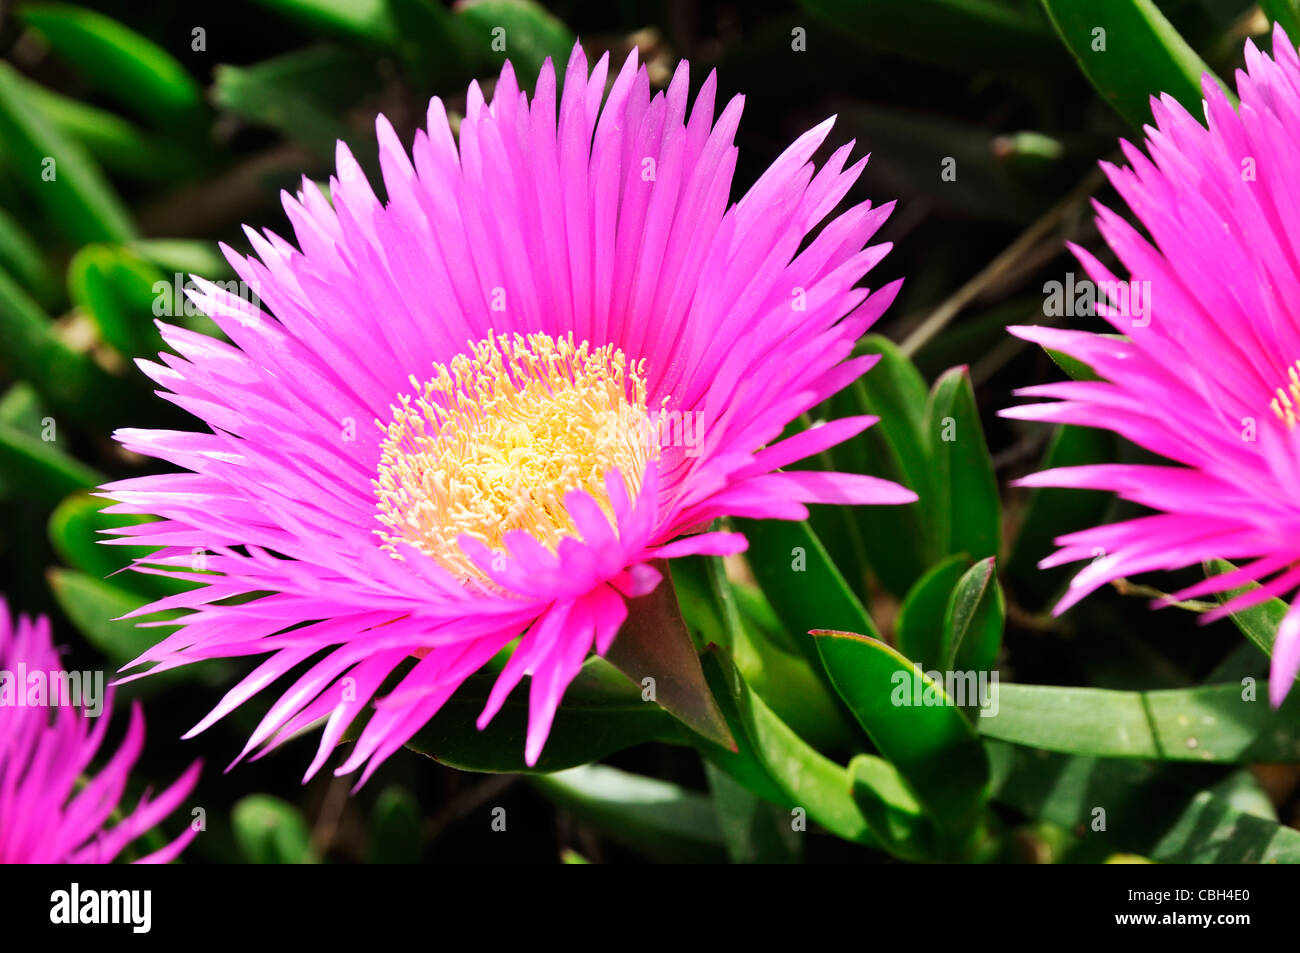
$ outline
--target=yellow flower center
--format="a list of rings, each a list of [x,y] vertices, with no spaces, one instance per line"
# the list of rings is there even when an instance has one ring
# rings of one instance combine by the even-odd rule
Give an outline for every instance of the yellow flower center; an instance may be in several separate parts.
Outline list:
[[[1296,408],[1300,403],[1300,360],[1288,368],[1288,378],[1286,390],[1281,387],[1276,389],[1277,396],[1271,402],[1271,406],[1275,414],[1291,429],[1295,426],[1297,418]]]
[[[577,488],[589,493],[608,517],[613,515],[604,476],[617,467],[630,498],[636,498],[648,461],[659,454],[646,408],[644,361],[630,365],[622,351],[610,345],[592,350],[586,341],[575,345],[572,335],[557,340],[545,335],[490,335],[446,366],[435,363],[433,377],[423,384],[410,377],[417,396],[403,395],[387,427],[375,487],[383,548],[401,560],[396,543],[404,542],[429,555],[460,579],[485,578],[456,542],[463,533],[501,552],[505,533],[523,528],[554,553],[561,539],[578,533],[563,501],[566,493]]]

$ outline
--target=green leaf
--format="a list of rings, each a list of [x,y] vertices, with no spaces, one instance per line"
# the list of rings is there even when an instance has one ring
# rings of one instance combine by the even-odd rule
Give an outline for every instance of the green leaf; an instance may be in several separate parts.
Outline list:
[[[937,667],[942,656],[945,633],[945,614],[954,588],[971,564],[970,558],[964,553],[950,556],[934,566],[912,586],[902,604],[895,621],[895,636],[900,653],[923,667]]]
[[[566,692],[537,765],[529,767],[524,760],[529,702],[525,686],[518,686],[486,729],[478,731],[476,723],[496,676],[489,673],[472,676],[405,747],[460,770],[491,773],[541,773],[562,770],[600,759],[634,745],[655,741],[682,743],[686,740],[678,722],[661,707],[642,700],[641,690],[600,657],[589,658]]]
[[[60,607],[86,639],[118,668],[134,660],[173,630],[163,627],[139,628],[136,619],[121,619],[141,606],[140,596],[115,584],[78,571],[54,568],[47,573],[48,581]],[[187,673],[187,668],[180,668],[146,679],[170,678]]]
[[[934,827],[925,814],[923,805],[919,802],[895,767],[877,756],[864,754],[854,758],[849,765],[854,794],[874,833],[891,855],[914,862],[920,862],[934,859],[936,848]]]
[[[351,139],[352,131],[337,115],[375,88],[374,70],[365,59],[354,52],[332,46],[318,46],[280,56],[248,67],[220,66],[215,69],[214,101],[217,105],[250,121],[272,127],[309,148],[327,160],[333,160],[337,141]]]
[[[45,39],[57,56],[83,73],[106,95],[115,98],[121,105],[164,129],[179,124],[194,126],[201,122],[204,105],[200,86],[168,52],[120,23],[94,11],[72,5],[50,3],[25,6],[21,18]]]
[[[182,179],[204,166],[203,157],[180,147],[164,133],[146,134],[128,121],[115,114],[53,91],[30,81],[24,85],[30,101],[62,135],[79,144],[93,161],[109,171],[147,181]]]
[[[661,862],[716,862],[724,858],[723,839],[713,805],[708,798],[665,781],[626,772],[604,765],[586,765],[553,774],[532,776],[532,783],[551,800],[583,820],[603,829],[612,839]]]
[[[1278,627],[1289,610],[1287,603],[1276,596],[1229,616],[1244,635],[1266,655],[1271,657]],[[1206,564],[1207,575],[1218,575],[1237,571],[1237,567],[1230,562],[1215,559]],[[1225,603],[1247,592],[1259,589],[1259,584],[1251,582],[1245,586],[1217,594],[1220,604]]]
[[[621,671],[636,685],[643,685],[651,678],[656,702],[694,731],[723,747],[734,748],[735,742],[705,680],[697,652],[683,621],[667,566],[661,561],[657,567],[663,574],[663,581],[648,595],[629,601],[627,619],[604,658]]]
[[[180,239],[147,239],[130,242],[125,246],[128,250],[166,272],[196,274],[214,280],[232,278],[235,273],[214,242]]]
[[[746,559],[767,600],[789,634],[794,647],[819,670],[820,660],[812,640],[806,635],[811,629],[835,627],[875,633],[875,628],[866,611],[806,522],[738,519],[734,523],[749,541]]]
[[[740,751],[733,753],[706,743],[699,746],[707,759],[746,787],[788,808],[802,808],[810,818],[840,838],[870,846],[878,844],[863,813],[853,797],[848,771],[816,751],[775,715],[762,699],[752,691],[723,649],[715,648],[705,659],[705,671],[718,697],[729,697]],[[778,789],[776,798],[755,787],[758,779]],[[761,775],[751,770],[755,765],[761,769]]]
[[[53,322],[40,308],[4,271],[0,269],[0,360],[12,375],[29,381],[59,416],[86,423],[99,423],[104,416],[122,414],[129,402],[126,385],[103,370],[86,354],[72,349],[57,336]]]
[[[1052,751],[1103,757],[1215,763],[1300,763],[1300,734],[1296,730],[1300,699],[1293,696],[1276,711],[1268,705],[1266,682],[1246,686],[1234,684],[1142,692],[1001,683],[997,688],[996,703],[982,710],[977,728],[987,737]]]
[[[955,586],[948,604],[943,626],[944,640],[940,668],[946,671],[983,672],[992,670],[1001,645],[1005,614],[1005,601],[996,574],[995,558],[990,557],[979,562],[964,574]]]
[[[233,806],[231,818],[235,840],[246,862],[258,864],[314,864],[320,862],[311,843],[311,834],[306,819],[296,806],[268,794],[254,794],[244,797]]]
[[[103,340],[125,357],[153,357],[167,348],[153,320],[160,310],[154,287],[170,285],[161,271],[121,248],[98,244],[85,245],[74,255],[68,266],[69,297],[92,321]]]
[[[102,531],[150,522],[148,517],[102,512],[110,501],[83,493],[74,493],[61,501],[50,516],[48,534],[55,552],[66,565],[98,579],[112,577],[114,585],[137,595],[138,599],[154,599],[193,588],[194,583],[162,575],[123,571],[134,559],[148,555],[155,548],[105,543],[110,537]]]
[[[1004,766],[995,798],[1023,812],[1076,832],[1079,843],[1069,860],[1101,861],[1119,851],[1138,854],[1162,863],[1300,863],[1300,832],[1242,811],[1208,791],[1191,790],[1144,762],[1059,755],[989,742],[990,756]]]
[[[881,419],[857,438],[831,449],[830,456],[837,470],[867,474],[894,481],[916,492],[920,499],[911,505],[851,507],[870,567],[889,590],[900,597],[942,554],[929,519],[934,491],[932,462],[926,432],[925,413],[927,393],[924,381],[912,362],[889,340],[871,334],[860,341],[855,354],[881,354],[881,358],[869,372],[831,401],[831,415],[873,414]],[[848,625],[838,627],[860,631]]]
[[[0,484],[10,496],[51,506],[74,491],[96,486],[105,481],[104,477],[92,468],[60,449],[56,442],[42,440],[9,423],[0,421]]]
[[[397,29],[385,0],[257,0],[262,5],[324,32],[346,38],[362,40],[369,43],[390,46],[396,41]]]
[[[1259,6],[1271,21],[1281,24],[1289,37],[1300,37],[1300,5],[1294,0],[1260,0]]]
[[[798,863],[803,852],[799,833],[792,828],[790,812],[757,796],[710,762],[706,762],[705,767],[718,821],[731,863],[741,864],[764,863]]]
[[[1048,28],[1036,10],[988,0],[832,0],[801,0],[801,8],[855,41],[892,55],[902,55],[944,67],[986,70],[992,67],[1015,70],[1049,70],[1058,65],[1051,54]],[[809,38],[810,51],[815,40]]]
[[[63,135],[37,109],[21,77],[8,64],[0,63],[0,141],[18,173],[20,182],[68,238],[79,243],[94,241],[125,241],[135,237],[135,228],[125,207],[81,146]]]
[[[1044,606],[1065,586],[1078,567],[1064,566],[1043,570],[1037,564],[1055,549],[1054,541],[1062,535],[1104,523],[1114,500],[1114,495],[1097,491],[1048,487],[1031,489],[1021,517],[1021,523],[1005,567],[1006,575],[1011,582],[1019,603],[1026,608],[1038,609]],[[1110,430],[1062,425],[1053,434],[1038,470],[1113,461],[1117,439]]]
[[[381,793],[372,810],[368,862],[374,864],[415,864],[420,862],[423,848],[422,820],[419,804],[406,788],[394,785],[387,788]]]
[[[1167,92],[1195,115],[1201,115],[1201,76],[1211,71],[1163,15],[1152,0],[1091,0],[1087,4],[1071,0],[1042,0],[1045,8],[1059,35],[1101,97],[1137,128],[1152,120],[1149,99]]]
[[[388,0],[388,9],[396,27],[395,46],[407,73],[420,90],[429,92],[460,85],[478,69],[487,65],[487,48],[478,43],[467,21],[455,15],[437,0]]]
[[[46,263],[41,248],[27,233],[12,216],[0,208],[0,270],[8,271],[27,294],[44,307],[56,299],[59,293],[57,281]]]
[[[958,367],[948,371],[934,383],[927,406],[927,428],[933,461],[936,491],[930,502],[930,512],[945,554],[965,552],[977,560],[998,555],[1001,539],[1000,501],[991,458],[984,438],[968,368]]]
[[[575,42],[574,36],[563,23],[540,5],[529,0],[471,0],[456,6],[455,15],[465,24],[479,54],[485,51],[491,62],[500,67],[508,58],[514,68],[522,86],[531,86],[535,81],[547,56],[553,59],[560,80]],[[499,37],[504,41],[504,50],[499,50],[494,42]],[[493,33],[499,29],[505,33]]]
[[[940,685],[894,649],[877,640],[848,632],[815,631],[816,642],[833,683],[881,755],[899,771],[937,826],[945,834],[958,839],[967,835],[980,820],[988,791],[989,769],[981,741],[957,704]]]

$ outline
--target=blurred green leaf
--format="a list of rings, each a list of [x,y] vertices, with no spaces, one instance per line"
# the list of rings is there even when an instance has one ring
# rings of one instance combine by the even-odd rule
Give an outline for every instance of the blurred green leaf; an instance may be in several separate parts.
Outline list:
[[[815,633],[817,645],[833,682],[881,755],[898,770],[941,832],[959,844],[979,822],[988,793],[989,771],[983,748],[974,728],[944,689],[894,649],[877,640],[852,633],[824,631]]]
[[[139,627],[136,619],[120,619],[126,614],[139,608],[143,602],[140,596],[111,582],[78,571],[54,568],[49,570],[47,579],[60,607],[86,639],[118,668],[134,660],[172,631],[164,627]],[[167,671],[144,681],[182,676],[190,669],[186,667]]]
[[[987,737],[1052,751],[1101,757],[1218,763],[1300,763],[1300,733],[1297,729],[1300,699],[1293,696],[1276,711],[1268,704],[1266,681],[1247,685],[1233,684],[1141,692],[1000,683],[997,689],[997,703],[982,710],[977,728]]]
[[[532,86],[548,56],[552,59],[560,81],[576,38],[561,21],[540,5],[529,0],[468,0],[457,5],[454,15],[467,26],[466,34],[471,37],[476,52],[484,51],[493,63],[499,66],[509,59],[523,87]]]
[[[24,187],[45,209],[55,224],[72,240],[79,243],[101,240],[125,241],[135,237],[135,228],[124,206],[82,147],[59,132],[38,110],[25,83],[9,64],[0,64],[0,147],[10,158]]]
[[[799,832],[792,830],[790,812],[757,796],[710,762],[706,762],[705,767],[718,821],[731,863],[741,864],[764,863],[797,863],[803,855]]]
[[[1294,0],[1260,0],[1259,5],[1261,9],[1271,21],[1281,24],[1289,37],[1293,38],[1293,42],[1300,42],[1300,32],[1300,5]]]
[[[487,45],[478,43],[468,21],[462,16],[457,16],[438,0],[388,0],[388,9],[395,26],[395,46],[409,76],[421,91],[429,93],[461,84],[488,63]]]
[[[363,40],[375,44],[390,46],[395,42],[397,30],[385,0],[257,0],[261,5],[333,35]]]
[[[1195,116],[1201,116],[1201,76],[1212,72],[1163,15],[1152,0],[1091,0],[1087,4],[1074,0],[1042,0],[1045,8],[1059,35],[1102,98],[1137,128],[1152,121],[1149,99],[1167,92]],[[1210,73],[1219,86],[1225,85]]]
[[[991,459],[983,434],[968,368],[958,367],[948,371],[934,383],[927,406],[927,428],[934,467],[935,492],[928,504],[928,514],[937,527],[943,554],[966,552],[976,560],[998,555],[1001,542],[1001,505]]]
[[[68,267],[69,297],[94,324],[103,340],[125,357],[152,357],[167,348],[153,320],[172,309],[170,299],[160,304],[157,288],[170,286],[171,282],[158,269],[121,248],[100,244],[83,246],[72,258]]]
[[[354,52],[333,46],[319,46],[291,53],[247,67],[223,65],[215,69],[214,100],[217,105],[253,122],[270,126],[308,147],[327,160],[333,160],[337,140],[350,140],[353,132],[338,114],[377,88],[374,70],[364,57]],[[370,159],[363,152],[358,161],[368,164]]]
[[[977,563],[964,574],[953,589],[944,619],[944,641],[940,667],[943,671],[983,672],[992,670],[1001,646],[1005,614],[1005,602],[996,573],[995,559],[990,557]]]
[[[1052,70],[1058,66],[1049,47],[1050,32],[1038,10],[984,0],[801,0],[801,8],[855,41],[889,54],[906,56],[951,69]],[[816,55],[816,37],[809,37],[809,51]]]
[[[91,467],[63,451],[55,441],[47,441],[0,420],[0,485],[8,495],[46,505],[52,505],[70,493],[99,485],[105,478]]]
[[[59,293],[57,281],[46,263],[42,250],[12,216],[0,208],[0,269],[8,272],[22,288],[40,306],[45,307],[54,302]]]
[[[661,862],[717,862],[725,857],[722,835],[713,805],[708,798],[665,781],[626,772],[609,766],[590,764],[547,775],[533,775],[531,783],[549,798],[581,819],[602,829],[614,840]]]
[[[55,92],[35,83],[25,83],[25,89],[30,101],[62,135],[79,144],[92,159],[108,171],[147,181],[182,179],[205,166],[203,151],[183,149],[164,134],[146,134],[126,120],[110,112]]]
[[[1300,832],[1239,810],[1211,792],[1191,789],[1142,762],[1058,755],[990,742],[989,749],[994,761],[1003,765],[995,798],[1025,813],[1064,827],[1077,835],[1080,844],[1069,859],[1080,861],[1102,861],[1119,851],[1137,853],[1160,863],[1300,863]]]
[[[923,667],[937,667],[942,656],[945,633],[945,615],[954,587],[972,563],[967,554],[956,554],[939,562],[917,581],[908,592],[895,619],[895,637],[900,653]]]
[[[370,842],[367,861],[373,864],[419,864],[422,854],[422,820],[419,804],[405,788],[394,785],[385,789],[376,801],[371,813]]]
[[[86,8],[61,3],[44,3],[25,6],[20,14],[25,23],[39,33],[59,57],[87,76],[104,94],[115,98],[119,104],[159,127],[172,129],[176,125],[193,128],[201,122],[204,105],[200,86],[168,52],[117,21]]]
[[[232,810],[231,821],[236,842],[247,863],[260,864],[314,864],[320,862],[311,844],[311,833],[306,819],[298,808],[287,802],[267,794],[254,794],[245,797],[236,803]]]

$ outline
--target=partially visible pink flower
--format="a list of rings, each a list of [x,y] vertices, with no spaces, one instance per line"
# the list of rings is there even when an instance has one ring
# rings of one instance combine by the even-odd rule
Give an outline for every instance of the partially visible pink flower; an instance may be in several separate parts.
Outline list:
[[[104,701],[105,714],[91,719],[80,708],[64,704],[41,704],[20,704],[17,693],[28,692],[28,685],[17,682],[20,672],[46,679],[63,667],[54,649],[48,619],[20,616],[14,625],[4,600],[0,597],[0,673],[6,674],[9,691],[0,696],[0,863],[108,863],[177,808],[194,787],[201,767],[197,761],[173,784],[154,799],[147,792],[133,811],[112,821],[144,742],[144,722],[138,703],[133,704],[125,739],[98,774],[91,775],[91,764],[103,741],[110,721],[111,689]],[[194,838],[196,830],[188,826],[185,833],[164,847],[136,861],[140,863],[168,863]]]
[[[1144,225],[1154,245],[1115,213],[1098,204],[1098,228],[1138,285],[1126,285],[1128,308],[1117,294],[1100,312],[1126,339],[1039,327],[1011,328],[1020,337],[1066,352],[1091,366],[1105,381],[1059,383],[1026,388],[1020,394],[1060,400],[1004,410],[1006,416],[1109,429],[1178,465],[1098,465],[1063,468],[1031,475],[1020,485],[1105,489],[1152,509],[1156,514],[1066,535],[1044,567],[1090,558],[1055,611],[1061,612],[1107,581],[1131,574],[1193,566],[1214,557],[1244,562],[1239,571],[1216,576],[1173,594],[1181,599],[1221,592],[1258,580],[1262,586],[1201,617],[1204,623],[1272,597],[1291,597],[1300,584],[1300,362],[1300,69],[1296,49],[1279,25],[1273,33],[1273,59],[1247,43],[1245,72],[1238,72],[1239,110],[1208,75],[1202,82],[1208,128],[1167,95],[1151,102],[1157,128],[1146,127],[1148,156],[1127,142],[1122,144],[1130,169],[1103,165],[1112,184]],[[1300,669],[1300,603],[1293,602],[1278,631],[1272,661],[1270,696],[1279,705]],[[1091,253],[1072,249],[1097,282],[1117,280]],[[1134,307],[1133,292],[1148,300]]]
[[[565,690],[590,652],[606,652],[627,616],[626,600],[652,592],[663,580],[655,560],[743,551],[744,537],[710,528],[722,516],[805,520],[807,503],[911,503],[914,493],[870,476],[782,469],[863,432],[876,418],[850,417],[781,440],[785,427],[866,372],[877,356],[853,356],[854,344],[896,296],[898,281],[872,292],[859,284],[890,246],[866,244],[893,207],[859,204],[830,219],[866,163],[847,164],[852,142],[834,151],[819,171],[810,160],[832,128],[827,120],[795,141],[736,204],[730,204],[741,96],[715,116],[716,77],[709,75],[691,105],[687,64],[681,63],[666,93],[651,94],[647,70],[632,53],[607,88],[608,56],[593,67],[575,45],[560,95],[549,59],[530,100],[507,63],[488,103],[475,83],[456,134],[437,98],[409,153],[383,116],[376,122],[386,201],[381,202],[342,143],[328,199],[311,181],[283,201],[297,241],[247,230],[256,257],[226,256],[267,310],[201,281],[197,300],[234,343],[162,325],[171,352],[141,365],[170,399],[206,424],[204,432],[120,431],[123,446],[182,469],[106,486],[116,510],[164,518],[126,531],[126,542],[162,548],[140,564],[143,571],[205,569],[182,574],[204,585],[141,610],[189,607],[180,629],[140,657],[157,670],[217,657],[268,655],[195,730],[208,726],[281,678],[296,673],[244,749],[267,749],[326,718],[313,774],[399,666],[414,661],[362,729],[339,773],[364,767],[361,781],[427,722],[468,677],[518,638],[478,721],[484,727],[526,674],[531,676],[525,760],[536,763]]]

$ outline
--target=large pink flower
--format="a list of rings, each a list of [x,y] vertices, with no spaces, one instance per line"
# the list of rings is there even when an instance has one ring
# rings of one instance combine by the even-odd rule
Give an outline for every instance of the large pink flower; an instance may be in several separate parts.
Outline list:
[[[134,811],[110,824],[144,742],[144,722],[138,703],[132,706],[129,726],[121,746],[97,775],[90,776],[91,763],[103,742],[110,720],[111,697],[99,700],[106,712],[95,719],[64,697],[66,690],[52,676],[64,669],[52,644],[49,619],[20,616],[14,625],[4,600],[0,598],[0,751],[0,863],[108,863],[177,808],[194,787],[201,766],[196,762],[173,784],[153,800],[146,794]],[[196,830],[189,826],[181,837],[136,862],[165,864],[175,858],[195,836]]]
[[[1056,611],[1062,611],[1102,584],[1124,575],[1189,566],[1214,557],[1248,561],[1239,572],[1221,574],[1175,594],[1182,599],[1223,591],[1256,580],[1264,585],[1201,617],[1205,622],[1274,596],[1288,597],[1300,584],[1300,443],[1295,410],[1300,398],[1300,206],[1295,197],[1300,174],[1300,57],[1280,27],[1274,31],[1272,60],[1247,43],[1245,72],[1238,72],[1239,110],[1208,76],[1203,82],[1208,128],[1168,96],[1152,102],[1156,128],[1146,128],[1148,157],[1127,142],[1122,145],[1131,168],[1104,167],[1112,183],[1144,225],[1154,245],[1112,211],[1098,205],[1098,227],[1131,276],[1133,290],[1147,302],[1125,307],[1120,294],[1099,310],[1126,338],[1036,327],[1012,328],[1021,337],[1057,348],[1089,364],[1105,381],[1060,383],[1027,388],[1020,393],[1060,400],[1005,410],[1006,416],[1108,428],[1178,465],[1084,465],[1034,474],[1021,485],[1106,489],[1152,509],[1156,514],[1070,534],[1044,566],[1091,558]],[[1300,667],[1300,607],[1294,602],[1278,632],[1272,662],[1270,698],[1280,704]],[[1094,281],[1117,280],[1089,252],[1073,249]]]
[[[258,257],[225,254],[267,311],[205,281],[195,299],[235,343],[163,326],[172,354],[142,365],[174,401],[211,427],[204,433],[123,430],[124,446],[188,470],[123,481],[105,488],[121,512],[157,514],[165,520],[132,528],[129,541],[162,547],[147,563],[184,569],[201,550],[204,587],[146,608],[190,607],[182,628],[140,658],[160,669],[215,657],[270,654],[194,731],[201,730],[295,668],[306,668],[271,708],[244,750],[270,746],[328,716],[311,775],[399,663],[418,660],[373,712],[339,774],[365,766],[361,781],[427,722],[469,675],[518,638],[478,723],[486,724],[526,673],[532,675],[526,760],[535,764],[566,687],[591,649],[604,654],[627,616],[626,599],[652,591],[662,580],[652,560],[741,551],[744,539],[709,527],[720,516],[805,519],[805,503],[903,503],[911,492],[871,477],[779,469],[860,433],[874,418],[838,420],[778,442],[786,425],[863,374],[875,358],[850,356],[854,343],[892,301],[898,282],[873,293],[855,286],[889,246],[863,247],[892,209],[857,205],[808,236],[844,198],[866,161],[844,168],[852,143],[839,148],[816,175],[809,159],[831,130],[829,120],[799,138],[734,206],[729,203],[742,98],[733,99],[714,123],[715,76],[709,75],[688,114],[688,69],[681,64],[666,94],[651,96],[646,70],[630,55],[606,93],[607,57],[590,72],[582,48],[574,47],[557,110],[555,72],[547,62],[530,104],[507,63],[488,104],[475,83],[456,137],[437,98],[409,156],[384,117],[376,122],[387,202],[379,202],[349,151],[340,143],[331,201],[311,182],[283,201],[299,247],[271,234],[246,233]]]

